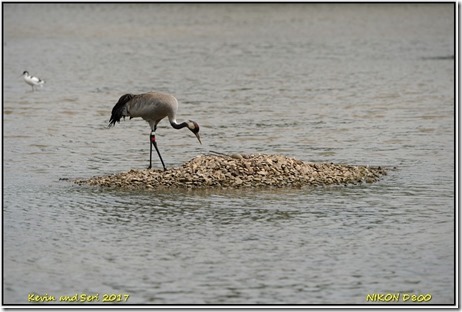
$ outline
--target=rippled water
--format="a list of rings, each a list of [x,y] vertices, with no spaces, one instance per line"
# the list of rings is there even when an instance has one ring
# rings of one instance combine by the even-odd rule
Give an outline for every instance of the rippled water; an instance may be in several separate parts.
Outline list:
[[[28,303],[28,294],[59,296],[81,294],[98,294],[101,303],[103,294],[129,294],[127,304],[364,304],[370,293],[431,294],[433,304],[454,304],[454,124],[454,4],[348,4],[5,4],[4,8],[3,153],[3,299],[6,304]],[[60,180],[114,173],[147,166],[149,126],[141,119],[124,120],[114,128],[107,129],[111,109],[122,94],[154,91],[172,92],[180,101],[178,120],[193,119],[201,125],[202,146],[189,131],[175,131],[163,120],[156,134],[167,167],[173,167],[211,150],[227,153],[278,153],[304,160],[397,167],[378,183],[361,186],[248,191],[211,191],[129,192],[82,187]],[[25,69],[47,81],[45,87],[35,93],[19,76]]]

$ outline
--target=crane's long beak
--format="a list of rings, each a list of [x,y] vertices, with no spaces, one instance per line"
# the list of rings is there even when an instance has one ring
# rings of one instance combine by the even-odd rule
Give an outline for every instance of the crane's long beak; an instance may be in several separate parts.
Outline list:
[[[201,142],[199,133],[195,133],[195,135],[199,141],[201,143],[199,144],[203,144]]]

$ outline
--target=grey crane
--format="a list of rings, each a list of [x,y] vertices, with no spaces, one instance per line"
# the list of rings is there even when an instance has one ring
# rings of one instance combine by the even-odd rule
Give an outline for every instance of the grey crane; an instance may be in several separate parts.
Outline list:
[[[202,145],[199,134],[199,126],[196,122],[191,120],[177,124],[176,118],[176,114],[178,107],[178,102],[176,98],[169,94],[157,92],[150,92],[148,93],[140,94],[136,95],[132,94],[126,94],[120,97],[116,105],[113,107],[111,116],[108,127],[113,126],[123,117],[130,117],[130,119],[137,117],[141,117],[148,122],[151,128],[150,139],[150,158],[148,170],[152,167],[152,146],[154,146],[163,166],[164,170],[167,170],[156,143],[155,134],[158,124],[163,118],[168,117],[171,126],[176,129],[180,129],[187,127],[197,138]]]

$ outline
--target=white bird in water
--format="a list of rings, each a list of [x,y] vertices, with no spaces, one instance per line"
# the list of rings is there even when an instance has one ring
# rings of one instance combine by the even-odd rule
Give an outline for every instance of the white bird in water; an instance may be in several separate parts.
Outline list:
[[[196,122],[191,120],[177,124],[176,118],[176,114],[178,107],[178,102],[176,98],[169,94],[154,92],[146,93],[137,95],[131,94],[126,94],[120,97],[116,105],[113,107],[111,116],[108,127],[113,126],[123,117],[130,117],[130,119],[137,117],[141,117],[148,122],[151,128],[150,139],[150,161],[148,169],[152,168],[152,146],[154,146],[162,163],[164,170],[166,170],[166,168],[159,151],[156,143],[155,134],[158,124],[163,118],[168,117],[171,126],[176,129],[181,129],[186,127],[195,134],[200,143],[199,126]]]
[[[42,87],[45,82],[45,81],[37,77],[29,75],[28,71],[24,71],[22,75],[26,83],[32,86],[32,91],[36,90],[34,88],[35,86],[39,86]]]

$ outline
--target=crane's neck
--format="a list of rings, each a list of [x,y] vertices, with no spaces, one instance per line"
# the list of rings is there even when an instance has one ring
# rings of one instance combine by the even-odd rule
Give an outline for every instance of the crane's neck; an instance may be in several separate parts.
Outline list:
[[[175,119],[171,119],[170,122],[171,126],[176,129],[181,129],[185,127],[188,127],[188,123],[187,122],[183,122],[179,124],[177,122]]]
[[[196,122],[191,120],[178,124],[175,119],[171,118],[170,121],[171,126],[176,129],[181,129],[185,127],[186,127],[196,136],[200,143],[201,143],[199,132],[199,126]]]

